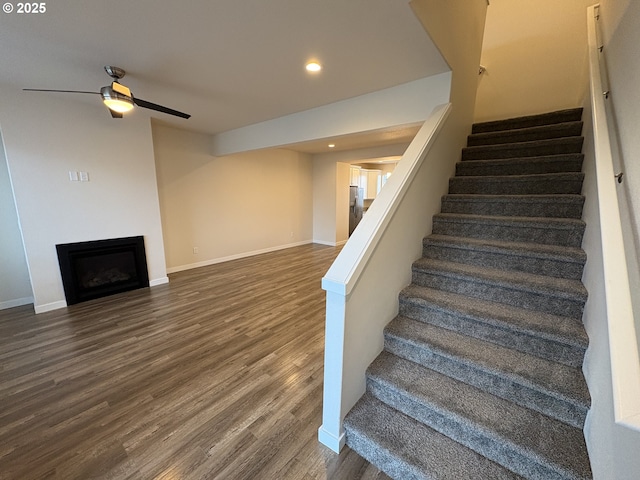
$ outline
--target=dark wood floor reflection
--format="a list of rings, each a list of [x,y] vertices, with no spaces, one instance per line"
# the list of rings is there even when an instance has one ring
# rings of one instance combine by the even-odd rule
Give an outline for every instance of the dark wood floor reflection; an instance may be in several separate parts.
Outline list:
[[[382,479],[387,477],[347,448],[338,456],[317,442],[317,429],[321,422],[324,332],[324,295],[319,281],[337,254],[336,248],[308,245],[170,275],[170,284],[102,299],[35,316],[30,306],[0,311],[0,479],[164,479]]]

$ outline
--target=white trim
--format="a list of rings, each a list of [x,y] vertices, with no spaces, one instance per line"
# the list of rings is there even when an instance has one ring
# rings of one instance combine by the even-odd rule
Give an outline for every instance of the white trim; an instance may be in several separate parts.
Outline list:
[[[609,338],[615,422],[640,432],[640,360],[628,278],[628,274],[616,187],[605,103],[603,92],[596,18],[599,13],[599,5],[588,7],[588,33],[590,88],[594,136],[599,213],[601,225],[601,235],[607,318]]]
[[[67,304],[65,300],[53,302],[46,304],[34,305],[34,310],[36,314],[44,313],[47,312],[67,307]]]
[[[318,438],[319,442],[326,446],[338,454],[344,446],[346,441],[344,432],[338,437],[336,437],[326,430],[321,426],[318,430]]]
[[[262,249],[258,250],[231,255],[229,256],[216,258],[196,263],[167,268],[167,273],[169,274],[192,269],[216,264],[238,259],[244,258],[285,249],[308,244],[315,243],[313,240],[306,240],[304,241]]]
[[[33,297],[26,297],[0,302],[0,310],[8,309],[29,304],[33,304]]]
[[[166,276],[155,279],[151,280],[150,279],[149,285],[150,287],[154,287],[160,285],[169,283],[169,278]]]
[[[339,242],[330,242],[319,240],[315,240],[315,238],[312,242],[312,243],[329,246],[336,247],[341,246],[347,243],[347,239]]]

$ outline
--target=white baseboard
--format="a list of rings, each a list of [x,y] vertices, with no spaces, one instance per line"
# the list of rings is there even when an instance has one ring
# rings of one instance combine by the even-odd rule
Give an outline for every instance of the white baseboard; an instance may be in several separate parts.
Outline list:
[[[65,300],[53,302],[46,304],[34,305],[34,309],[36,314],[43,313],[54,310],[67,307],[67,304]]]
[[[338,438],[326,430],[321,426],[318,430],[318,438],[319,442],[332,450],[336,453],[340,453],[345,444],[346,440],[344,431],[342,432]]]
[[[345,243],[346,245],[347,240],[345,240],[338,242],[330,242],[318,240],[313,240],[313,242],[312,243],[329,246],[335,247],[344,245]]]
[[[67,307],[67,304],[65,300],[54,302],[46,304],[39,305],[35,305],[34,308],[36,314],[43,313],[58,309]],[[156,279],[150,280],[149,285],[151,287],[159,285],[168,283],[170,279],[166,276]],[[1,310],[4,304],[0,304],[0,308]],[[32,298],[31,301],[25,303],[33,303]],[[5,308],[10,308],[9,306]]]
[[[149,281],[149,286],[152,287],[160,285],[169,283],[169,278],[166,276],[163,277],[155,279]]]
[[[213,259],[200,262],[167,268],[167,273],[173,273],[216,264],[262,254],[294,247],[314,243],[312,240],[308,240],[299,242],[258,250]]]
[[[26,297],[0,302],[0,310],[2,310],[16,307],[34,303],[33,297]]]

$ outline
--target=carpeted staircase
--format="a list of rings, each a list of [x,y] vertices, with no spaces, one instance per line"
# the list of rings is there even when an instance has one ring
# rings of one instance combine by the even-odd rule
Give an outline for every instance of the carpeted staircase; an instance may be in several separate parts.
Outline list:
[[[367,392],[344,419],[347,445],[395,479],[587,479],[592,477],[582,429],[591,400],[580,368],[588,341],[581,319],[587,293],[580,280],[586,256],[580,248],[585,225],[582,221],[582,136],[581,108],[475,125],[442,203],[442,211],[433,218],[433,234],[424,239],[423,257],[413,264],[413,282],[401,292],[399,314],[384,330],[384,350],[367,371]]]

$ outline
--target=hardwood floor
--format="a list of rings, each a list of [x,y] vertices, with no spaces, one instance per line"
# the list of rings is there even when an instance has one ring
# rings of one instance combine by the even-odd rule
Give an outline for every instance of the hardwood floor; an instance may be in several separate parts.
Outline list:
[[[35,316],[31,306],[0,311],[0,479],[269,479],[385,479],[389,478],[347,448],[338,456],[317,442],[317,429],[321,422],[324,333],[324,295],[319,282],[338,252],[337,248],[308,245],[170,275],[170,284],[91,301]]]

